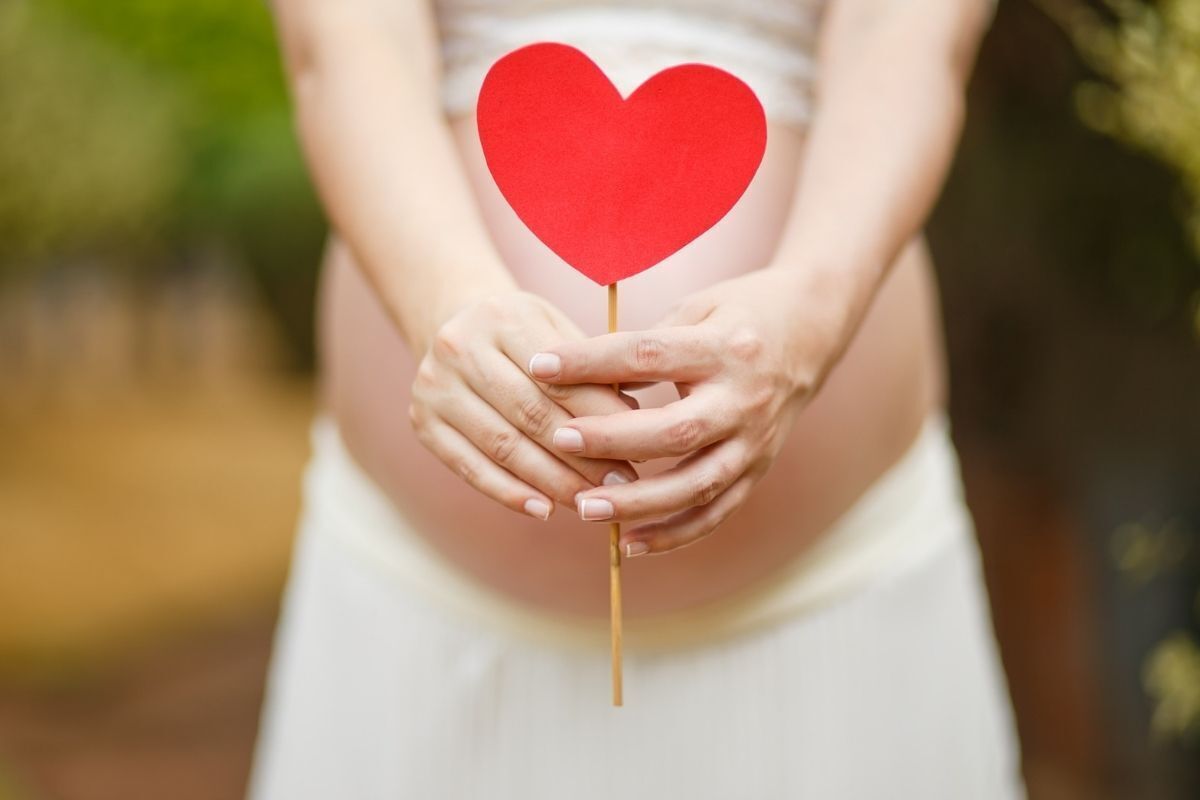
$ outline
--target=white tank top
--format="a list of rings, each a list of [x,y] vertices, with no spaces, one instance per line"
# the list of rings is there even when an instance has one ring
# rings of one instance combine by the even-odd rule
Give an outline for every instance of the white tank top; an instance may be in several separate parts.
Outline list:
[[[586,2],[567,0],[438,0],[436,7],[443,62],[441,97],[445,113],[452,118],[473,112],[484,75],[497,58],[521,46],[540,41],[554,41],[576,46],[594,60],[626,97],[652,74],[679,63],[702,62],[725,69],[745,81],[757,94],[769,119],[803,128],[810,118],[817,25],[826,0],[658,0],[649,4],[626,1]]]

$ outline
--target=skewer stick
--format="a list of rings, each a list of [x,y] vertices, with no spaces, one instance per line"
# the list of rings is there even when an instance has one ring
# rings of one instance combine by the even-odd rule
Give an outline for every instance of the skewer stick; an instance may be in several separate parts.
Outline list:
[[[612,706],[623,706],[622,687],[622,612],[620,575],[621,557],[619,546],[620,524],[615,522],[610,524],[609,550],[610,554],[610,592],[611,626],[612,688]],[[617,332],[618,324],[617,285],[615,281],[607,286],[608,310],[608,333]],[[619,393],[619,384],[614,383],[612,388]]]

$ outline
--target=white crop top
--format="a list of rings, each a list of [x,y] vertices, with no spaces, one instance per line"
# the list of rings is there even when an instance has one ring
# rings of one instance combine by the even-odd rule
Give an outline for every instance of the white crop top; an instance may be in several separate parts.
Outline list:
[[[441,95],[444,112],[452,117],[473,112],[484,74],[499,57],[516,48],[539,41],[555,41],[575,46],[592,58],[626,96],[655,72],[677,64],[697,61],[723,68],[745,81],[757,94],[769,119],[802,127],[809,122],[817,26],[826,0],[656,0],[652,4],[613,0],[581,3],[577,0],[437,0],[436,9],[443,59]]]

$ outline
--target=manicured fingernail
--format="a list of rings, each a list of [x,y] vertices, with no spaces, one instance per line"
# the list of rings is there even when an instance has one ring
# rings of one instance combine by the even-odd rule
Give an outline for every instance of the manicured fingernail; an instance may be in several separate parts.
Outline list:
[[[626,484],[630,482],[629,478],[617,471],[612,471],[605,475],[602,481],[603,485],[615,485]]]
[[[579,515],[582,520],[589,521],[604,520],[612,517],[614,512],[612,503],[608,500],[595,498],[580,498],[577,502],[577,508]]]
[[[555,431],[552,441],[555,447],[566,452],[580,452],[583,448],[583,438],[579,431],[568,428],[560,428]]]
[[[539,499],[531,498],[524,503],[524,509],[526,513],[543,521],[547,520],[551,512],[551,508],[549,504]]]
[[[626,550],[626,557],[632,557],[644,554],[649,552],[649,546],[646,542],[638,541],[627,543],[625,550]]]
[[[561,361],[560,357],[554,354],[544,353],[537,353],[530,359],[528,370],[534,377],[543,378],[552,378],[558,375],[561,370]]]

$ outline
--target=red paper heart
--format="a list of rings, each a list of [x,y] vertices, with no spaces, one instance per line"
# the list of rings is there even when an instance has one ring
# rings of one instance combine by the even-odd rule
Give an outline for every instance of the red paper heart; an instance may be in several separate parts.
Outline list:
[[[478,130],[487,164],[503,196],[533,233],[569,264],[602,286],[630,277],[660,262],[716,224],[742,196],[761,162],[766,144],[766,119],[759,100],[745,83],[723,70],[703,64],[683,64],[656,73],[625,99],[590,58],[575,48],[555,43],[539,43],[520,48],[496,61],[482,83],[477,110]]]

